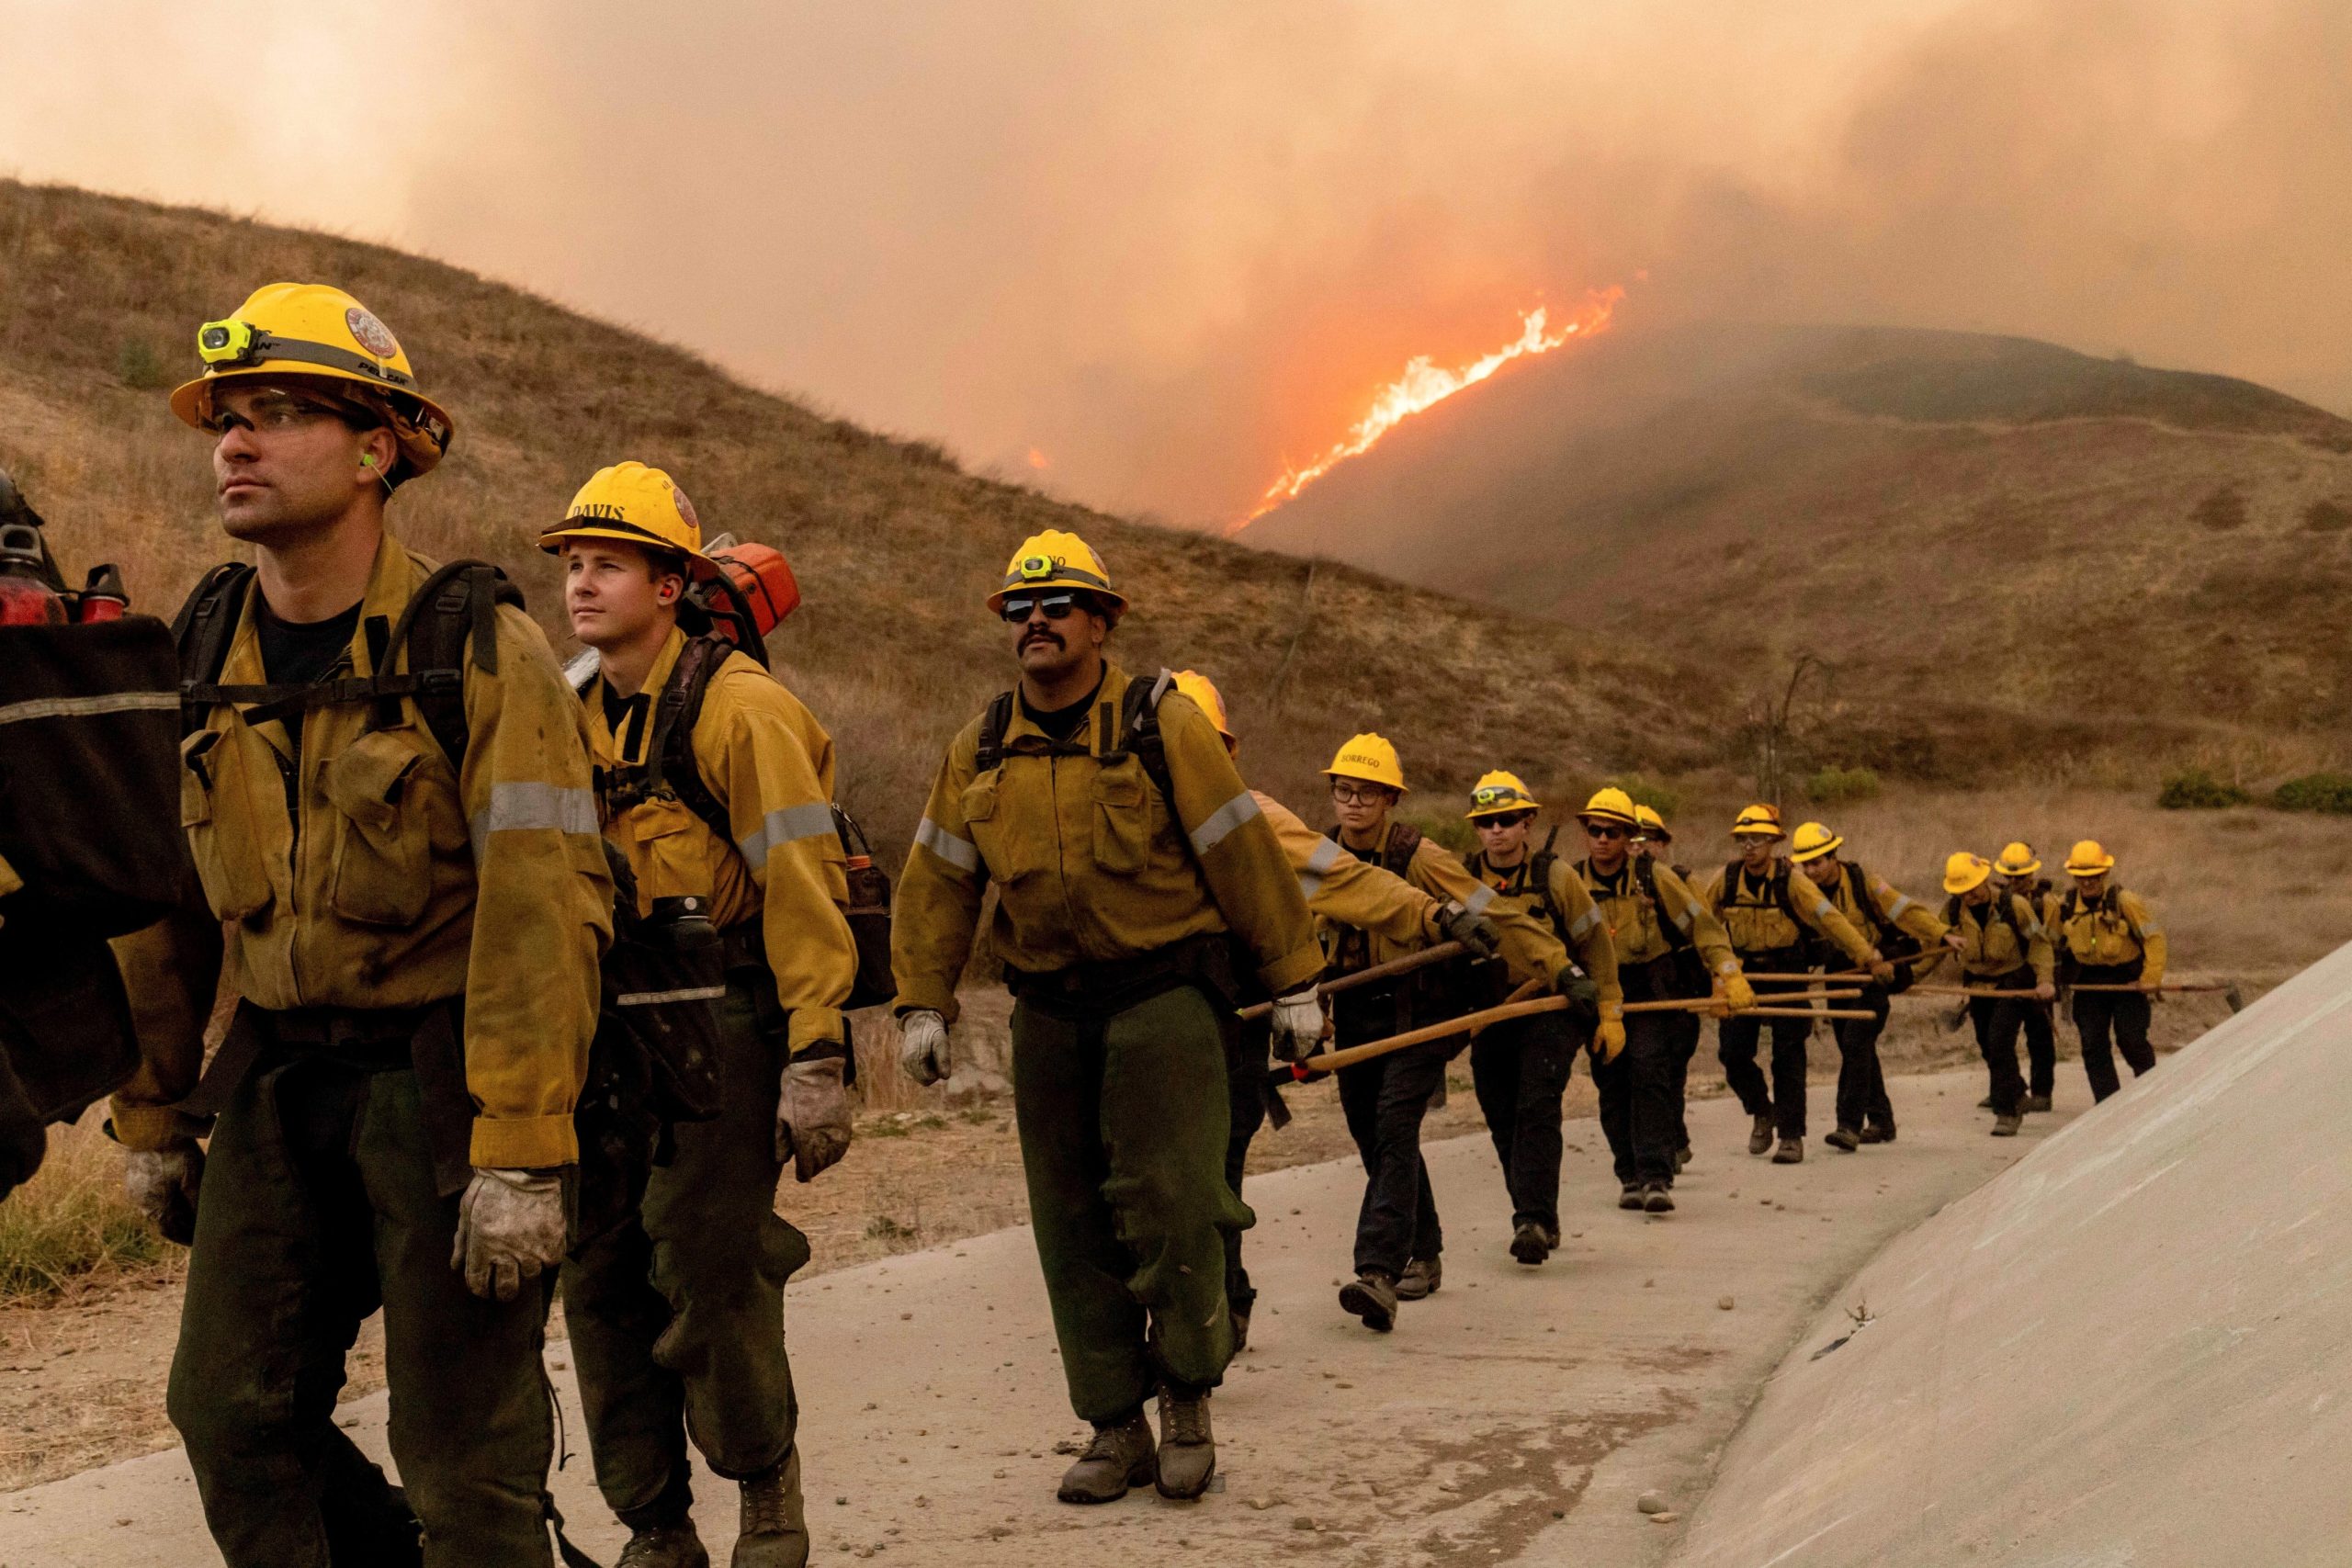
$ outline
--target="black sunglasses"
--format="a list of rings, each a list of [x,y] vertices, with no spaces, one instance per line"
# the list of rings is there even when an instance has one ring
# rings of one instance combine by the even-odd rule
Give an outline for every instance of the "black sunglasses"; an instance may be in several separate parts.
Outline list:
[[[1506,829],[1522,825],[1532,820],[1535,813],[1530,812],[1516,812],[1487,815],[1477,819],[1476,827],[1482,829]]]
[[[1005,623],[1017,625],[1028,621],[1034,610],[1041,610],[1049,621],[1061,621],[1080,607],[1075,594],[1065,593],[1035,598],[1008,598],[1002,602],[1001,613]]]
[[[1587,822],[1586,832],[1591,838],[1603,840],[1624,839],[1630,837],[1630,830],[1621,825],[1594,823]]]

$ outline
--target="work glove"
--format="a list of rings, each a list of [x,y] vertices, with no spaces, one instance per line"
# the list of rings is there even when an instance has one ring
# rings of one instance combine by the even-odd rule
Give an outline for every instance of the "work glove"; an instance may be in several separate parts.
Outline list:
[[[127,1150],[123,1177],[125,1194],[131,1206],[148,1218],[165,1239],[184,1247],[192,1244],[197,1204],[206,1156],[193,1139],[178,1142],[161,1150]]]
[[[1272,1014],[1272,1051],[1276,1059],[1286,1063],[1301,1061],[1316,1054],[1321,1043],[1325,1026],[1325,1017],[1318,993],[1312,986],[1274,1000]]]
[[[1597,984],[1575,965],[1566,965],[1554,977],[1555,993],[1570,999],[1567,1010],[1571,1016],[1589,1021],[1597,1021],[1600,1016],[1600,1001]]]
[[[1626,1032],[1620,1004],[1605,1004],[1603,1014],[1596,1027],[1592,1049],[1598,1061],[1604,1065],[1613,1062],[1625,1047]]]
[[[467,1287],[475,1296],[504,1302],[515,1300],[523,1282],[560,1265],[566,1247],[566,1223],[560,1180],[558,1176],[527,1170],[477,1168],[462,1196],[450,1267],[462,1271]]]
[[[1866,967],[1875,981],[1882,985],[1889,985],[1894,982],[1896,976],[1895,966],[1873,949],[1866,961]]]
[[[1438,912],[1439,927],[1445,940],[1460,943],[1470,954],[1482,959],[1494,957],[1499,952],[1500,937],[1498,928],[1489,920],[1470,911],[1457,900],[1442,905]]]
[[[794,1162],[796,1180],[804,1184],[844,1156],[853,1138],[852,1105],[844,1084],[845,1058],[831,1055],[811,1059],[804,1056],[789,1063],[784,1069],[776,1126],[776,1150],[779,1162],[788,1157]]]
[[[941,1081],[949,1076],[953,1068],[948,1028],[942,1013],[931,1009],[912,1009],[899,1018],[900,1044],[899,1059],[902,1071],[917,1084],[928,1086]]]
[[[1728,1010],[1736,1011],[1752,1009],[1757,1006],[1757,998],[1751,984],[1743,974],[1734,973],[1722,977],[1720,984],[1720,995]]]

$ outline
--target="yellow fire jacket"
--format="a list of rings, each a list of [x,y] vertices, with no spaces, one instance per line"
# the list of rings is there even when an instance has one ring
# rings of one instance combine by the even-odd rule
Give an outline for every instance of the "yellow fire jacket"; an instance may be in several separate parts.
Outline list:
[[[1250,792],[1283,849],[1312,915],[1319,919],[1378,934],[1387,942],[1408,949],[1440,941],[1440,900],[1385,869],[1359,859],[1332,839],[1317,832],[1285,807],[1262,792]]]
[[[997,954],[1014,970],[1044,975],[1081,963],[1132,959],[1195,936],[1230,931],[1257,960],[1260,984],[1278,997],[1313,982],[1321,964],[1297,878],[1259,803],[1243,784],[1218,731],[1191,701],[1170,690],[1157,712],[1174,800],[1165,800],[1136,756],[1120,752],[1119,717],[1130,676],[1109,665],[1081,738],[1057,748],[1016,701],[1005,730],[1001,765],[983,773],[977,767],[980,717],[956,737],[934,780],[900,883],[894,911],[893,958],[897,1011],[931,1008],[954,1020],[956,983],[968,956],[985,888],[993,882],[1000,895],[990,937]]]
[[[1578,864],[1576,870],[1601,912],[1622,964],[1649,964],[1664,957],[1674,949],[1666,934],[1665,919],[1688,939],[1711,975],[1727,976],[1740,973],[1740,964],[1723,925],[1669,864],[1651,862],[1656,900],[1643,891],[1631,855],[1616,873],[1605,874],[1594,871],[1589,861]]]
[[[710,675],[689,744],[702,782],[728,814],[731,840],[722,842],[693,810],[672,795],[605,813],[605,831],[628,860],[636,879],[641,913],[650,913],[653,898],[693,895],[709,898],[714,923],[724,930],[755,918],[787,1022],[789,1049],[844,1039],[841,1011],[854,985],[857,954],[842,909],[847,898],[844,856],[832,818],[834,760],[831,738],[804,705],[747,654],[731,651]],[[688,639],[674,627],[616,735],[607,719],[605,680],[599,675],[584,693],[593,757],[601,767],[644,764],[653,726],[652,711]]]
[[[121,940],[115,949],[138,1009],[150,1065],[115,1100],[116,1133],[131,1147],[155,1147],[183,1129],[168,1108],[195,1086],[216,978],[257,1008],[406,1009],[464,995],[466,1085],[477,1105],[469,1159],[478,1168],[547,1168],[576,1159],[572,1113],[598,1012],[600,954],[609,941],[611,882],[596,831],[583,715],[538,627],[517,608],[498,609],[495,675],[467,660],[462,689],[469,736],[462,780],[451,770],[413,698],[400,698],[397,725],[371,728],[372,704],[311,708],[296,749],[279,720],[251,726],[234,705],[218,705],[183,746],[182,818],[209,909]],[[372,672],[365,627],[377,615],[394,621],[434,565],[386,537],[379,546],[348,656],[355,675]],[[230,643],[222,683],[262,682],[255,591]]]
[[[1460,902],[1472,913],[1487,916],[1499,931],[1502,956],[1514,983],[1539,981],[1549,987],[1567,960],[1567,949],[1552,931],[1549,921],[1503,901],[1445,847],[1425,837],[1418,843],[1403,874],[1406,881],[1442,902]],[[1333,973],[1347,973],[1402,958],[1426,943],[1421,940],[1397,942],[1376,931],[1357,934],[1351,927],[1318,918],[1316,930]],[[1384,823],[1375,844],[1359,857],[1382,866],[1396,825],[1391,820]],[[1330,840],[1336,852],[1349,852],[1334,835]]]
[[[1700,893],[1702,900],[1719,918],[1736,952],[1742,954],[1780,951],[1800,945],[1804,935],[1764,880],[1750,875],[1743,867],[1736,865],[1713,874]],[[1871,945],[1807,877],[1785,861],[1777,863],[1777,874],[1785,879],[1791,906],[1807,927],[1829,940],[1857,964],[1865,962]]]
[[[1960,954],[1963,975],[1974,978],[1991,978],[2008,975],[2022,967],[2031,967],[2038,986],[2053,982],[2054,953],[2050,935],[2026,897],[1996,892],[1993,898],[2006,901],[2007,919],[2003,919],[1990,900],[1980,907],[1960,900],[1951,929],[1961,935],[1965,944]]]
[[[2077,900],[2071,919],[2064,916],[2064,896],[2060,896],[2061,939],[2076,964],[2102,967],[2129,964],[2136,959],[2143,961],[2139,979],[2149,984],[2162,981],[2167,962],[2166,939],[2144,900],[2128,890],[2111,887],[2106,897],[2094,905]]]
[[[1897,890],[1875,874],[1852,863],[1841,863],[1841,873],[1831,896],[1838,914],[1872,946],[1881,922],[1892,925],[1930,948],[1941,942],[1949,928],[1930,908]],[[1859,882],[1877,919],[1857,902],[1853,890]],[[1814,886],[1799,873],[1792,880]]]
[[[1483,853],[1473,855],[1466,867],[1483,888],[1492,891],[1495,900],[1482,912],[1494,920],[1506,909],[1541,926],[1546,933],[1563,939],[1564,951],[1570,948],[1598,992],[1600,1018],[1622,1018],[1623,991],[1619,973],[1620,956],[1605,920],[1581,880],[1564,858],[1553,857],[1548,867],[1549,904],[1532,875],[1536,855],[1531,852],[1511,868],[1496,868],[1487,863]]]

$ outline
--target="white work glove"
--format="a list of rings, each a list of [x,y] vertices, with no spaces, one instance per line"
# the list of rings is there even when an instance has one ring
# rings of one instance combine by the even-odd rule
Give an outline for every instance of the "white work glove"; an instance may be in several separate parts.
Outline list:
[[[150,1220],[166,1239],[182,1246],[192,1244],[196,1210],[204,1166],[203,1150],[191,1139],[160,1150],[126,1150],[123,1180],[125,1194],[131,1206]]]
[[[567,1228],[560,1178],[524,1170],[477,1168],[462,1196],[450,1267],[462,1271],[468,1289],[477,1296],[508,1303],[516,1298],[524,1280],[559,1266],[566,1249]]]
[[[902,1071],[920,1085],[933,1085],[947,1077],[953,1069],[948,1029],[943,1015],[935,1010],[913,1009],[899,1018],[900,1039],[899,1062]]]
[[[1272,1013],[1272,1055],[1282,1062],[1298,1062],[1315,1054],[1321,1043],[1326,1021],[1317,990],[1312,986],[1274,1000]]]
[[[853,1139],[853,1112],[844,1082],[846,1062],[840,1056],[790,1061],[783,1071],[775,1138],[778,1160],[792,1159],[797,1181],[806,1183],[843,1156]]]

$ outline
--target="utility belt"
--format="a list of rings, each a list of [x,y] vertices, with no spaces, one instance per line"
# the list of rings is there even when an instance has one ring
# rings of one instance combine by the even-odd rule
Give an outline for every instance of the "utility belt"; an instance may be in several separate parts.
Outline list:
[[[1116,1014],[1185,985],[1198,988],[1221,1010],[1237,1007],[1238,992],[1230,937],[1220,932],[1189,937],[1141,954],[1111,960],[1083,962],[1050,971],[1032,972],[1004,965],[1004,981],[1018,1000],[1060,1016]]]
[[[2100,965],[2072,964],[2065,981],[2070,985],[2089,984],[2105,985],[2135,984],[2141,980],[2144,968],[2144,956],[2134,958],[2123,964]]]

